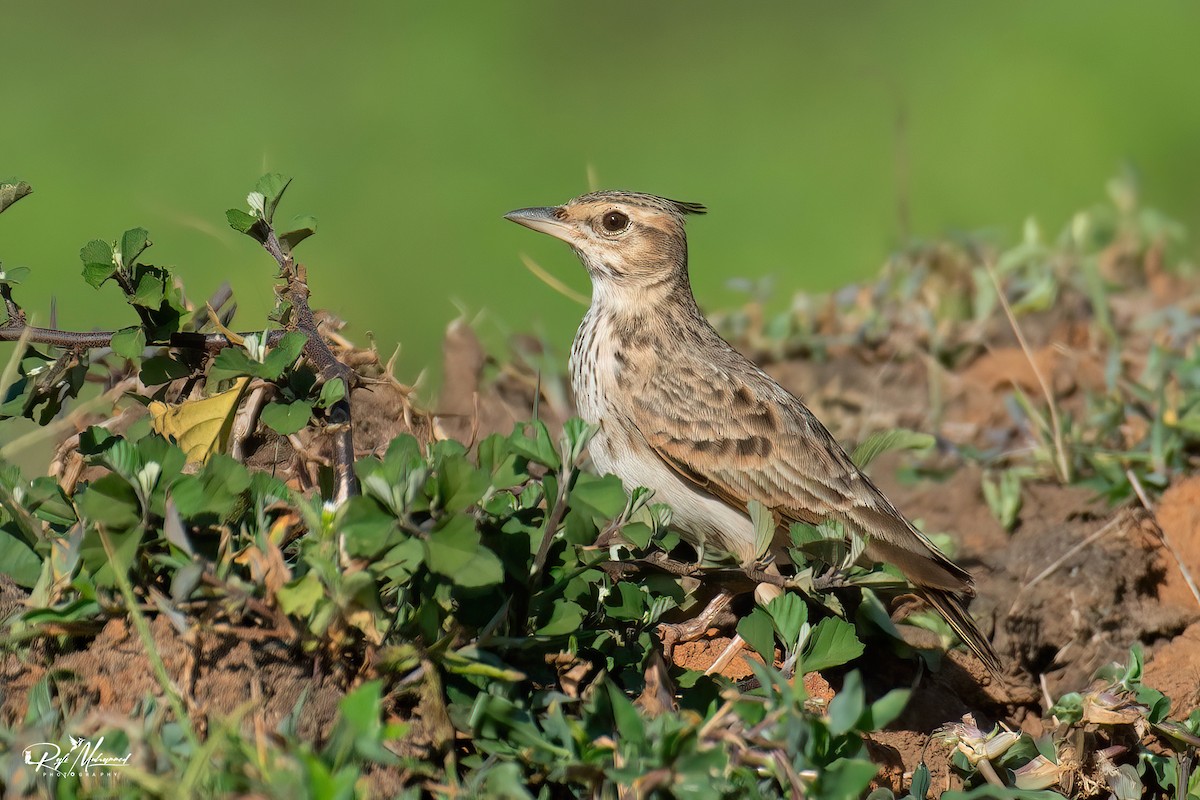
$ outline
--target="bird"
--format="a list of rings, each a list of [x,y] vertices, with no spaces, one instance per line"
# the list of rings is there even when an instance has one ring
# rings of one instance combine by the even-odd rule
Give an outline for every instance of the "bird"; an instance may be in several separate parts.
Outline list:
[[[587,193],[558,206],[521,208],[504,215],[506,219],[568,243],[586,269],[592,284],[591,302],[571,347],[570,370],[578,415],[597,429],[587,448],[596,470],[617,475],[627,487],[645,487],[673,509],[672,526],[694,546],[722,549],[747,566],[759,556],[750,511],[755,501],[770,511],[778,522],[776,538],[785,541],[790,524],[835,521],[866,539],[865,558],[897,566],[920,597],[933,607],[995,676],[1001,674],[998,655],[967,610],[975,591],[973,576],[946,556],[893,505],[803,402],[722,338],[699,308],[690,283],[685,219],[707,212],[705,206],[638,192],[609,190]]]

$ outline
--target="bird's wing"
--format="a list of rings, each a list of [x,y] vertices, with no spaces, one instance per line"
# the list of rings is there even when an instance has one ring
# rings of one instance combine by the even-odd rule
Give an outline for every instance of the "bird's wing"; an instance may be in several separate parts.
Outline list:
[[[716,364],[689,357],[670,374],[651,375],[629,410],[630,420],[658,456],[682,477],[704,491],[743,511],[753,499],[789,520],[811,523],[836,518],[869,538],[867,555],[896,565],[917,586],[956,592],[972,592],[971,576],[939,552],[930,541],[903,517],[864,473],[860,471],[830,433],[802,403],[756,367],[731,353],[730,363]]]

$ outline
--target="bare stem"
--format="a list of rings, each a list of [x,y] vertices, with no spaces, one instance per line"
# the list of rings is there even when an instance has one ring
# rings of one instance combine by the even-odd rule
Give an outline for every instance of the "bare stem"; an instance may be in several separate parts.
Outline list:
[[[262,244],[279,265],[284,284],[279,296],[292,305],[293,315],[291,327],[308,335],[304,350],[306,357],[319,372],[325,381],[342,379],[347,393],[329,408],[328,416],[335,484],[334,502],[339,504],[359,493],[353,466],[354,459],[353,432],[349,394],[357,377],[353,370],[338,359],[320,334],[317,322],[309,305],[310,294],[303,265],[298,264],[284,251],[274,230],[268,227]]]
[[[24,336],[29,343],[65,348],[93,349],[111,346],[112,340],[117,331],[96,331],[88,332],[68,331],[25,325],[22,317],[15,321],[12,317],[0,327],[0,342],[19,341]],[[202,349],[208,352],[216,352],[233,345],[225,335],[217,333],[206,334],[190,332],[173,333],[168,340],[148,342],[148,346],[187,349]],[[268,333],[267,344],[274,347],[287,331],[277,329]],[[257,335],[262,332],[248,332],[242,335]]]
[[[985,258],[984,266],[996,290],[998,298],[1021,349],[1031,368],[1048,405],[1058,471],[1060,480],[1065,483],[1070,482],[1070,466],[1067,457],[1055,398],[1031,351],[1009,303],[991,261]]]
[[[1155,527],[1163,544],[1174,560],[1182,576],[1198,604],[1200,604],[1200,588],[1182,556],[1172,543],[1166,531],[1157,522],[1157,517],[1155,514]],[[1143,507],[1153,515],[1155,511],[1141,482],[1132,470],[1127,469],[1125,474],[1133,487]]]

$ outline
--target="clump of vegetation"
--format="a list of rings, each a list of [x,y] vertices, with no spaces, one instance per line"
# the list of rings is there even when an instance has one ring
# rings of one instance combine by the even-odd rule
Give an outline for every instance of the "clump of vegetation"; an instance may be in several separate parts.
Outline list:
[[[9,687],[0,692],[0,784],[9,795],[48,789],[54,796],[174,796],[244,794],[335,799],[369,792],[408,797],[861,797],[878,775],[862,735],[884,728],[904,711],[910,690],[867,691],[863,651],[912,654],[888,616],[884,599],[903,589],[888,570],[856,567],[863,543],[830,526],[793,529],[794,590],[746,614],[737,629],[758,657],[746,683],[664,662],[655,632],[659,623],[696,610],[695,581],[738,580],[726,566],[703,570],[681,557],[667,506],[579,468],[591,429],[574,419],[557,435],[537,417],[471,444],[438,438],[435,425],[400,392],[393,421],[403,432],[380,442],[355,437],[355,401],[398,386],[374,354],[349,348],[309,307],[305,273],[291,253],[317,226],[309,216],[278,227],[274,218],[289,181],[268,174],[227,221],[267,250],[279,268],[273,329],[235,334],[225,293],[201,307],[190,303],[168,267],[144,263],[150,237],[140,228],[82,249],[83,277],[99,290],[116,284],[137,322],[114,332],[79,333],[32,327],[16,299],[26,268],[0,269],[1,337],[18,343],[0,377],[0,612],[6,618],[0,662]],[[1048,797],[1078,778],[1117,793],[1198,791],[1191,764],[1200,717],[1170,723],[1166,698],[1141,685],[1141,655],[1099,693],[1063,697],[1052,710],[1062,727],[1042,739],[959,726],[950,731],[969,797]],[[1153,487],[1195,457],[1181,358],[1163,351],[1144,385],[1113,377],[1111,403],[1147,417],[1150,432],[1112,457],[1108,429],[1063,414],[1056,432],[1031,400],[1020,405],[1042,449],[1019,464],[980,454],[1000,475],[992,494],[999,513],[1009,514],[1021,484],[1007,475],[1067,460],[1063,478],[1091,480],[1116,500],[1124,495],[1117,476]],[[137,643],[129,667],[153,676],[153,683],[125,715],[106,709],[96,683],[66,667],[70,655],[122,634]],[[1014,310],[1061,290],[1053,251],[1034,248],[1028,259],[1002,258],[995,268]],[[242,645],[262,670],[281,664],[306,678],[293,687],[252,672],[221,698],[203,694],[207,674],[241,665],[221,658]],[[106,754],[128,754],[127,764],[51,770],[36,756],[44,743],[101,741]],[[912,254],[909,277],[897,266],[878,288],[881,309],[925,309],[918,297],[924,261]],[[817,352],[836,336],[795,312],[772,335],[772,347]],[[49,475],[28,479],[6,460],[31,441],[62,440]],[[866,440],[854,455],[861,464],[888,449],[931,447],[931,438],[894,430]],[[954,323],[970,326],[991,318],[981,276],[961,298],[974,310]],[[928,314],[925,342],[946,362],[961,345]],[[811,698],[801,677],[827,671],[840,687],[830,700]],[[849,316],[846,327],[885,342],[883,318]],[[29,193],[28,185],[0,185],[0,212]],[[930,797],[928,772],[916,771],[908,797]],[[831,575],[854,596],[818,591]],[[44,427],[18,436],[25,419]]]

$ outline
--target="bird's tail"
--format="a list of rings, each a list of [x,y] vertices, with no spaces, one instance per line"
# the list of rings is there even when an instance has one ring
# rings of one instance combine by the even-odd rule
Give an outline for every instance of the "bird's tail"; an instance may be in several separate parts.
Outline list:
[[[936,609],[962,640],[986,666],[993,676],[999,678],[1002,674],[1000,660],[987,637],[983,635],[975,621],[969,614],[963,598],[960,594],[942,589],[923,587],[919,589],[920,596]]]

